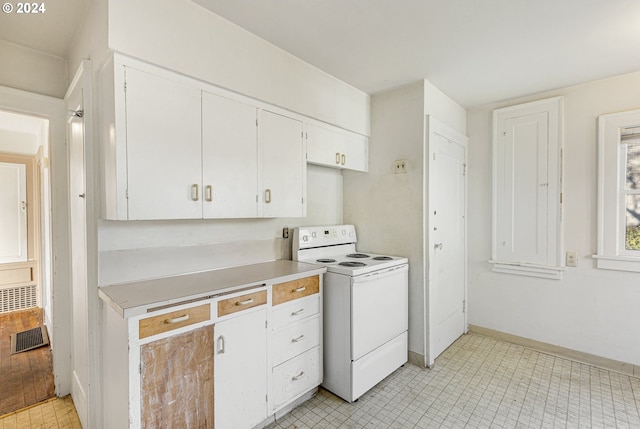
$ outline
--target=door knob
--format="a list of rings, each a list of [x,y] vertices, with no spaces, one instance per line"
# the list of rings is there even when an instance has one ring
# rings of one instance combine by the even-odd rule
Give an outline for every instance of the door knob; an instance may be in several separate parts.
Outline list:
[[[434,249],[439,250],[441,250],[443,246],[443,243],[438,243],[434,245]]]

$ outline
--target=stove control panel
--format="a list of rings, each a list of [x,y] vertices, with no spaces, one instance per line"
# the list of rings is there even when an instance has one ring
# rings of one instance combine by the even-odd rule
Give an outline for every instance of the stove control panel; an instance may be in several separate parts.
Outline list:
[[[294,248],[296,243],[299,248],[307,248],[353,243],[357,242],[355,228],[353,225],[336,225],[334,226],[321,226],[301,227],[294,229]]]

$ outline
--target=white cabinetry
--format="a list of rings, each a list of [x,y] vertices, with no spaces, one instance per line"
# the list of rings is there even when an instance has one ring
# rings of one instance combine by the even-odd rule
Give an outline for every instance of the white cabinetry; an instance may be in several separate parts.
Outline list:
[[[267,334],[266,330],[267,312],[266,308],[267,290],[260,292],[238,296],[218,303],[218,314],[222,321],[217,322],[215,326],[215,395],[215,427],[219,429],[252,428],[267,419]]]
[[[322,382],[322,352],[321,343],[322,331],[320,293],[320,280],[318,276],[273,285],[272,336],[272,389],[270,407],[272,411],[277,412],[293,402],[299,397]]]
[[[368,170],[368,139],[367,137],[334,127],[327,124],[318,124],[310,122],[306,124],[307,152],[307,162],[314,164],[337,168],[354,170],[365,172]]]
[[[305,148],[303,137],[302,122],[282,115],[262,110],[259,125],[262,174],[262,217],[302,217],[306,215],[305,205],[306,173],[306,164],[299,161],[304,159]]]
[[[258,182],[258,170],[257,107],[245,103],[206,92],[202,92],[202,153],[203,175],[203,200],[202,217],[207,218],[254,218],[258,216],[256,199]]]
[[[101,72],[102,128],[101,132],[104,179],[104,218],[114,220],[283,217],[302,217],[306,215],[306,166],[302,119],[281,109],[215,87],[211,85],[116,54],[107,63]]]

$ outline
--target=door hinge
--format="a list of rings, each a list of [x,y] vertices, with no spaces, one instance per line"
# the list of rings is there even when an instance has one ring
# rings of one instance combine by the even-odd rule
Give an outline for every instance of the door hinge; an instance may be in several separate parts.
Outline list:
[[[258,125],[258,120],[256,117],[256,128]]]
[[[465,162],[463,165],[463,176],[466,176],[466,168],[467,166]]]
[[[563,202],[563,194],[561,191],[560,196],[560,204],[564,203]]]
[[[265,395],[265,401],[268,402],[268,395]]]
[[[125,93],[127,89],[127,85],[126,80],[123,85],[124,89],[124,91]]]
[[[140,362],[139,367],[139,374],[142,374],[142,365]]]
[[[269,321],[265,320],[265,329],[269,328],[268,327],[268,322]]]
[[[128,199],[129,198],[128,189],[125,191],[125,199]]]
[[[436,158],[436,154],[434,151],[433,155],[433,159],[435,162]]]
[[[462,309],[463,313],[466,313],[466,300],[463,300],[463,304]]]

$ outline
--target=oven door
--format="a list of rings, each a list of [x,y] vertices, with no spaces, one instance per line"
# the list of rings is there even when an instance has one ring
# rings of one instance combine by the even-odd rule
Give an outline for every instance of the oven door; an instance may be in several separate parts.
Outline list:
[[[394,267],[359,276],[352,277],[351,304],[352,327],[351,346],[351,359],[355,361],[373,350],[408,330],[408,265],[403,265]]]

